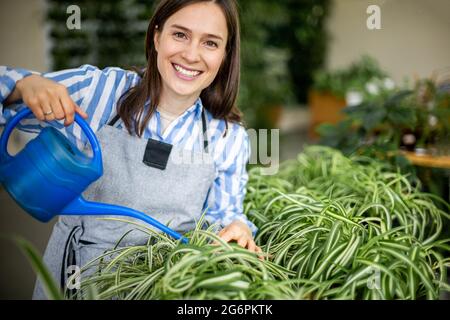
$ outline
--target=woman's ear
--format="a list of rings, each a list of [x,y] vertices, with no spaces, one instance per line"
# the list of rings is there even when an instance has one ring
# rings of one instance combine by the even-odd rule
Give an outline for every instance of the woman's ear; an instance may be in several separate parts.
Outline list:
[[[154,46],[156,51],[158,52],[159,48],[159,44],[160,32],[158,29],[158,26],[156,26],[155,29],[153,41],[154,41]]]

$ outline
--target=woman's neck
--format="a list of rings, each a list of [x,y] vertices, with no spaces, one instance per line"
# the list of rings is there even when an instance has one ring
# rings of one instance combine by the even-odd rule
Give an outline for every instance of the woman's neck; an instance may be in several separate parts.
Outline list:
[[[192,106],[198,98],[199,97],[176,97],[163,94],[162,94],[159,102],[158,107],[159,108],[173,115],[179,115],[183,114],[186,110]]]

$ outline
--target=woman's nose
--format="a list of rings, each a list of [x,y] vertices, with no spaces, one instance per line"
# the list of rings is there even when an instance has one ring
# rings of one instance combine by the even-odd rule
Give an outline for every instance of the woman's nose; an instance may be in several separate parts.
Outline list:
[[[182,57],[188,62],[191,63],[198,62],[200,59],[200,53],[198,47],[196,43],[193,42],[191,43],[185,47],[182,53]]]

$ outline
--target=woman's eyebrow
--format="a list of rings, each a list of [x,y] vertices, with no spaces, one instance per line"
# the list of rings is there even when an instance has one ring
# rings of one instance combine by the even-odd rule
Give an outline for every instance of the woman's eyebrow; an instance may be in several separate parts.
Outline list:
[[[183,26],[176,24],[174,24],[169,27],[177,28],[189,33],[191,33],[193,32],[189,29]],[[205,35],[211,38],[215,38],[219,40],[223,41],[223,38],[221,36],[213,34],[207,34]]]

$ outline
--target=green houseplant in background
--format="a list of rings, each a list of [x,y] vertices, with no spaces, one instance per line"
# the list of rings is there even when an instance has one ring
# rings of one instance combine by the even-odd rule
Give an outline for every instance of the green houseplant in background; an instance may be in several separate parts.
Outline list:
[[[89,1],[83,0],[75,2],[81,9],[81,29],[67,29],[66,22],[68,15],[65,10],[73,3],[69,1],[64,1],[49,0],[47,18],[50,28],[52,69],[57,70],[76,67],[87,63],[102,68],[112,66],[127,68],[131,66],[142,66],[146,65],[144,50],[144,43],[148,20],[152,12],[154,0],[119,0]]]
[[[346,107],[343,111],[346,115],[346,119],[336,124],[323,124],[318,128],[321,138],[320,143],[340,149],[346,154],[356,153],[376,157],[382,160],[389,160],[392,152],[398,151],[402,147],[413,151],[415,146],[431,148],[437,143],[444,142],[448,138],[450,131],[449,119],[450,115],[450,93],[446,91],[439,91],[434,83],[428,79],[422,79],[417,82],[412,90],[404,89],[382,90],[378,94],[364,100],[358,105]],[[405,141],[405,134],[414,134],[412,142]]]
[[[368,55],[363,55],[361,58],[351,64],[347,67],[333,71],[319,70],[314,73],[314,83],[309,93],[309,98],[308,103],[311,115],[310,138],[318,138],[316,130],[319,125],[323,123],[329,123],[334,124],[344,119],[342,111],[347,104],[357,104],[364,100],[370,99],[385,87],[390,88],[394,86],[393,82],[381,68],[376,60]]]
[[[270,41],[272,29],[276,29],[287,20],[288,16],[285,5],[279,2],[263,0],[239,1],[241,19],[242,39],[241,44],[242,48],[241,55],[242,61],[240,94],[239,95],[239,104],[245,115],[246,120],[251,127],[260,128],[274,128],[280,105],[286,103],[292,96],[292,86],[287,67],[290,52],[287,48],[283,48]]]
[[[337,148],[348,155],[357,154],[376,158],[390,164],[393,168],[398,167],[404,173],[413,176],[419,176],[425,189],[434,193],[448,201],[447,179],[441,170],[436,169],[432,171],[412,165],[400,150],[414,151],[418,148],[428,150],[428,152],[443,155],[449,147],[450,125],[450,92],[446,90],[440,90],[434,81],[427,79],[419,79],[414,85],[412,89],[403,89],[381,90],[377,95],[373,95],[357,105],[346,107],[343,111],[347,118],[335,124],[322,124],[318,129],[321,144]]]
[[[289,16],[287,23],[283,24],[279,29],[274,30],[272,39],[283,47],[290,47],[291,55],[288,63],[296,97],[298,102],[306,103],[307,99],[307,93],[313,82],[314,73],[319,69],[323,67],[328,48],[329,36],[325,27],[326,21],[330,13],[331,5],[331,0],[285,0],[286,6]]]
[[[359,59],[348,66],[348,67],[332,71],[318,70],[314,75],[314,82],[313,89],[320,92],[327,92],[341,98],[345,98],[348,91],[352,90],[357,91],[366,96],[371,93],[368,84],[374,81],[384,79],[388,76],[386,72],[382,70],[377,61],[372,57],[368,55],[362,55]]]
[[[279,2],[267,0],[256,0],[254,1],[240,1],[242,30],[242,79],[240,104],[244,112],[248,110],[249,123],[253,126],[259,128],[271,128],[275,126],[276,116],[279,112],[282,105],[291,105],[298,101],[302,102],[306,101],[306,92],[311,85],[313,72],[322,66],[326,52],[326,43],[327,37],[324,25],[329,9],[329,0],[311,1],[296,1],[290,0]]]

